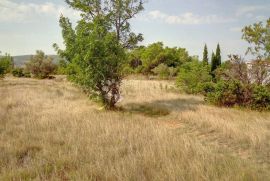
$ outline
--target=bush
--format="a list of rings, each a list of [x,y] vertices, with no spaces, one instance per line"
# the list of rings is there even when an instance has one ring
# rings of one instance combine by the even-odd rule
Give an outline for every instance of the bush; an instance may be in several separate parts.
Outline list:
[[[4,77],[5,72],[5,68],[0,64],[0,78]]]
[[[200,62],[195,60],[195,61],[190,62],[183,64],[180,68],[176,83],[179,88],[183,90],[187,93],[193,93],[195,94],[200,93],[204,93],[204,84],[208,82],[211,82],[211,76],[209,73],[209,66],[205,65],[204,64]]]
[[[171,78],[175,76],[177,72],[177,68],[172,67],[168,67],[168,66],[164,64],[160,64],[160,65],[153,69],[152,70],[154,73],[155,74],[159,76],[159,78],[164,79],[166,79]]]
[[[252,103],[251,105],[253,109],[262,110],[270,110],[270,89],[266,87],[261,85],[258,85],[253,87]]]
[[[14,68],[12,71],[12,75],[15,77],[24,77],[24,72],[23,68]]]
[[[13,59],[9,54],[5,54],[5,56],[0,57],[0,77],[4,77],[5,74],[10,72],[12,69],[14,65],[13,60]]]
[[[135,73],[135,70],[131,68],[131,67],[126,65],[126,66],[123,67],[123,74],[126,75],[130,75]]]
[[[30,72],[36,78],[45,79],[43,78],[47,78],[56,70],[56,66],[57,65],[53,64],[52,59],[44,54],[45,53],[41,51],[37,51],[35,56],[31,57],[31,60],[27,63],[26,64],[26,70]]]
[[[219,81],[215,84],[213,84],[211,88],[206,93],[206,100],[210,103],[215,105],[222,106],[231,107],[236,106],[249,108],[257,110],[270,110],[270,89],[265,86],[259,85],[242,84],[239,80],[231,80],[229,81]]]
[[[232,81],[220,81],[215,84],[214,83],[213,89],[206,94],[206,100],[211,103],[220,106],[224,106],[228,107],[235,106],[245,106],[249,104],[251,99],[251,95],[252,89],[247,85],[243,84],[239,81],[235,80],[230,80]]]
[[[19,68],[14,68],[12,71],[12,75],[15,77],[23,77],[30,78],[31,76],[30,72],[26,71],[24,68],[18,67]]]
[[[0,59],[0,66],[1,66],[5,73],[10,73],[12,70],[14,66],[13,58],[8,54],[5,54],[5,56],[2,56]]]

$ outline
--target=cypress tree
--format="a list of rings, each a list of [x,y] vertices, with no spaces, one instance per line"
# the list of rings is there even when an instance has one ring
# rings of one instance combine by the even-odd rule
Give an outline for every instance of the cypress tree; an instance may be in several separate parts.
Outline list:
[[[204,65],[208,65],[208,60],[209,62],[208,55],[208,51],[206,43],[204,47],[203,57],[203,61]]]
[[[216,56],[215,54],[216,58],[216,65],[218,68],[221,64],[221,53],[220,46],[218,43],[216,51]]]
[[[217,67],[217,59],[215,54],[213,53],[215,52],[212,52],[211,63],[211,72],[213,72]]]

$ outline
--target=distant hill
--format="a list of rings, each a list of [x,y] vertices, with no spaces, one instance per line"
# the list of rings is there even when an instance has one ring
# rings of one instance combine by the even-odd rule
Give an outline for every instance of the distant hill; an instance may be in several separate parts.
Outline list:
[[[24,66],[25,63],[29,61],[32,55],[22,55],[18,56],[13,56],[15,66],[19,67]],[[59,56],[55,55],[47,55],[52,58],[54,63],[58,63],[59,60]]]

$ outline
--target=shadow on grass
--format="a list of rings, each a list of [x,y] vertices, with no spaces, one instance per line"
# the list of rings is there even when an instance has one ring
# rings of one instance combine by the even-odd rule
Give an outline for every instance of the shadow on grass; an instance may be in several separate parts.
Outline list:
[[[179,99],[161,100],[159,100],[151,102],[139,103],[141,104],[136,103],[132,103],[124,105],[123,105],[122,109],[127,112],[141,114],[151,117],[160,117],[169,115],[170,113],[174,111],[178,112],[185,111],[195,111],[199,105],[201,105],[205,103],[203,102],[205,101],[192,98],[183,98]]]

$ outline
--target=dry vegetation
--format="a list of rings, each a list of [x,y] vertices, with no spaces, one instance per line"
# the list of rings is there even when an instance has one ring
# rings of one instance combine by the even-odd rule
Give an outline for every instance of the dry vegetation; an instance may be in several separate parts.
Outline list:
[[[92,102],[81,92],[61,77],[51,80],[17,79],[8,77],[0,81],[0,180],[268,180],[270,176],[270,113],[264,113],[212,107],[204,104],[202,98],[193,96],[175,94],[171,83],[163,81],[126,80],[123,85],[123,99],[119,106],[124,107],[122,112],[108,112],[99,109],[98,105]]]

